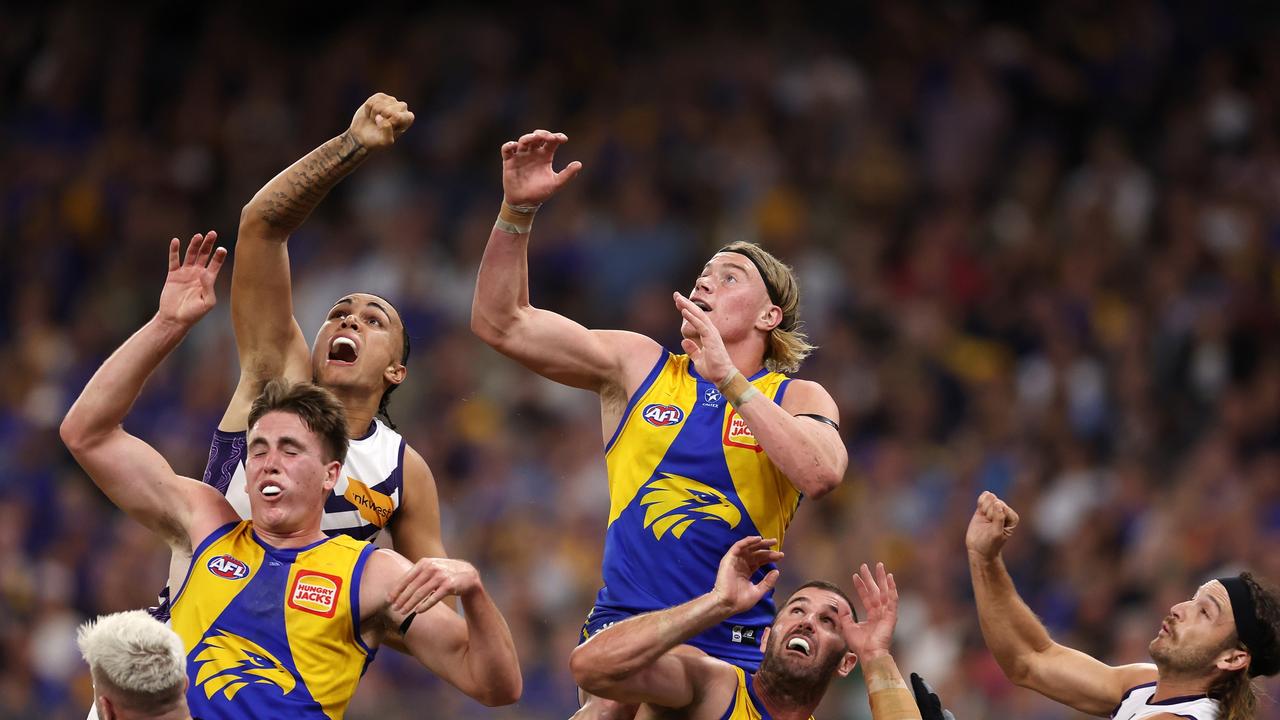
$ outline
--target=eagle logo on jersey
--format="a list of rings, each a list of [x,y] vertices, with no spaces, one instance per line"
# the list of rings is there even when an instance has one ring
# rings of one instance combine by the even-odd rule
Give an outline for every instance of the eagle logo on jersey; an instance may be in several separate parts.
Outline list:
[[[741,512],[721,492],[710,486],[689,478],[668,473],[663,473],[647,484],[640,504],[646,507],[644,526],[652,529],[656,539],[660,540],[668,531],[678,539],[692,524],[700,520],[718,520],[733,528],[741,522]]]
[[[220,691],[227,700],[232,700],[239,691],[250,684],[265,684],[277,686],[285,696],[292,692],[296,684],[296,679],[270,652],[248,639],[224,630],[219,630],[217,635],[206,636],[198,646],[203,648],[192,661],[200,665],[195,682],[198,687],[203,687],[206,697],[210,699]]]

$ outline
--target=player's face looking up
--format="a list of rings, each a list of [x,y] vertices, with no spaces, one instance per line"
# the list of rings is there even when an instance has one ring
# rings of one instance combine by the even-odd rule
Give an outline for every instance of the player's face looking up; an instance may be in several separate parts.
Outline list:
[[[781,678],[792,679],[806,686],[812,683],[826,683],[834,672],[843,665],[844,673],[851,669],[856,659],[849,651],[841,630],[841,609],[847,607],[845,600],[837,594],[818,588],[809,587],[797,591],[779,611],[765,638],[765,656],[760,670]]]
[[[1219,656],[1234,647],[1235,625],[1228,594],[1223,585],[1215,580],[1201,586],[1192,599],[1176,604],[1170,608],[1170,614],[1164,619],[1156,637],[1150,643],[1149,650],[1152,657],[1161,668],[1180,673],[1210,673],[1217,663]]]
[[[715,255],[704,267],[688,298],[705,312],[727,344],[747,336],[754,330],[767,332],[781,322],[782,310],[772,303],[764,281],[755,265],[747,257],[735,252],[723,252]],[[682,336],[691,338],[693,331],[685,321],[681,327]]]
[[[405,378],[406,370],[402,363],[404,330],[399,314],[389,302],[375,295],[356,293],[342,298],[332,307],[313,344],[313,378],[323,387],[360,389],[379,396],[388,386],[398,384]]]
[[[275,533],[284,533],[305,528],[313,517],[318,520],[327,496],[336,482],[341,463],[330,457],[320,437],[309,429],[296,414],[275,410],[264,415],[249,429],[246,461],[247,487],[254,522]]]

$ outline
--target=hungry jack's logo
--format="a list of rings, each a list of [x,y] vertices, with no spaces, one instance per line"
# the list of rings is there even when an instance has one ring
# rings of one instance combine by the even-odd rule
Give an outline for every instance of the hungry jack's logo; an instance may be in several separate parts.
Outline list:
[[[748,449],[761,453],[762,449],[750,428],[736,410],[730,410],[724,426],[723,441],[724,446]]]
[[[335,615],[342,579],[336,576],[309,570],[298,570],[289,592],[287,604],[291,608],[327,618]]]

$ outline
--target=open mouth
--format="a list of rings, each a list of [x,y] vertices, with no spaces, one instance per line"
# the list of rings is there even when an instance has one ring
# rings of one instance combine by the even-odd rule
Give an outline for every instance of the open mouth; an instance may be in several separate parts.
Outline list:
[[[797,636],[791,638],[786,645],[786,649],[797,651],[808,657],[811,652],[809,641],[803,637]]]
[[[697,299],[692,301],[695,305],[705,312],[711,312],[711,306],[701,299]]]
[[[358,350],[355,342],[351,338],[340,336],[334,338],[331,342],[329,350],[328,359],[332,361],[343,363],[354,363],[358,356]]]
[[[274,484],[265,484],[260,490],[261,495],[267,498],[274,498],[279,496],[282,492],[282,488]]]

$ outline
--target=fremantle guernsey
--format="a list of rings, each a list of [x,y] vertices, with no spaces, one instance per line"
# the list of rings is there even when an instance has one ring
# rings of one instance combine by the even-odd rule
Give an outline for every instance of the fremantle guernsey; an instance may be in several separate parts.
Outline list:
[[[1116,709],[1111,716],[1114,720],[1139,720],[1153,716],[1167,713],[1191,720],[1215,720],[1219,717],[1220,703],[1204,694],[1175,697],[1160,701],[1151,701],[1156,689],[1156,682],[1151,682],[1131,688],[1127,691]]]
[[[687,355],[664,353],[629,402],[618,427],[605,449],[611,503],[602,567],[603,585],[583,630],[582,640],[631,615],[672,607],[703,594],[713,587],[721,557],[737,540],[753,535],[782,539],[802,496],[768,458],[749,428],[712,382],[700,377]],[[688,641],[713,656],[753,671],[762,658],[759,646],[762,632],[772,621],[775,611],[771,591],[754,607]],[[781,403],[790,378],[763,369],[749,379],[768,401]],[[751,580],[757,582],[776,566],[770,563],[757,571]]]
[[[335,487],[325,503],[321,530],[331,537],[343,535],[373,543],[402,503],[405,442],[402,436],[375,418],[371,423],[369,432],[364,437],[350,440],[348,452]],[[246,431],[230,432],[216,430],[202,481],[220,490],[243,520],[250,518],[250,508],[246,485]],[[166,587],[160,594],[158,607],[148,609],[160,621],[168,621],[170,588]],[[182,577],[187,559],[175,555],[171,567],[170,578]]]

